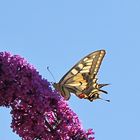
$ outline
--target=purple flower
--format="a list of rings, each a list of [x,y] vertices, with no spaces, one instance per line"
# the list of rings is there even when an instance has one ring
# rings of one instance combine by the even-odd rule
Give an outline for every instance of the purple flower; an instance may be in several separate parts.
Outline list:
[[[66,102],[57,92],[52,90],[49,82],[41,77],[34,67],[28,64],[26,60],[17,55],[13,55],[13,56],[9,53],[5,52],[1,52],[0,55],[0,106],[11,107],[12,121],[11,126],[14,132],[15,132],[24,140],[94,140],[93,134],[95,133],[90,129],[87,131],[83,130],[83,129],[77,115],[70,109]]]

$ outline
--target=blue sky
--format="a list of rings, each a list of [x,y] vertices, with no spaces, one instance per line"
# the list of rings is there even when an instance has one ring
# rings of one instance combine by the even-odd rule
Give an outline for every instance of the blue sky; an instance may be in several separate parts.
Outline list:
[[[136,140],[140,139],[139,130],[140,132],[140,113],[139,109],[140,103],[140,88],[139,84],[140,74],[140,18],[140,1],[136,0],[71,0],[67,1],[57,0],[43,0],[39,1],[35,0],[26,0],[22,1],[14,0],[8,0],[6,1],[0,1],[0,51],[8,51],[14,54],[18,54],[26,58],[28,62],[34,65],[43,77],[50,81],[54,81],[48,72],[47,73],[46,66],[50,67],[57,81],[80,59],[95,50],[104,49],[108,52],[104,60],[98,75],[100,83],[110,83],[111,85],[104,88],[110,94],[101,96],[106,99],[111,99],[110,104],[101,100],[93,102],[84,101],[72,96],[68,103],[73,110],[77,113],[85,129],[90,128],[94,128],[96,140]],[[20,138],[15,134],[14,134],[10,128],[11,117],[9,113],[11,109],[0,108],[0,139],[20,140]]]

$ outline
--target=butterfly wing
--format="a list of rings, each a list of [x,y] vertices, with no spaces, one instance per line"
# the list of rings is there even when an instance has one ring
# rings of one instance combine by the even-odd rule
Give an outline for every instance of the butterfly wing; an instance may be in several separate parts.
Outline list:
[[[75,94],[79,97],[80,97],[81,93],[85,93],[83,94],[87,97],[84,98],[87,98],[92,90],[97,86],[96,81],[97,81],[96,76],[100,67],[102,60],[105,54],[105,50],[100,50],[93,52],[85,57],[81,60],[68,71],[62,78],[59,83],[59,84],[61,88],[61,92],[63,97],[64,95],[65,99],[69,99],[70,97],[70,92],[74,93]]]

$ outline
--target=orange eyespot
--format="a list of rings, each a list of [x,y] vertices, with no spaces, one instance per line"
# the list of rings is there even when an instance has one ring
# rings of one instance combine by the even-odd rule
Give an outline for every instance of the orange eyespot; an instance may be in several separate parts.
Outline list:
[[[86,97],[85,94],[81,93],[82,94],[78,95],[79,99],[80,97],[81,99]]]

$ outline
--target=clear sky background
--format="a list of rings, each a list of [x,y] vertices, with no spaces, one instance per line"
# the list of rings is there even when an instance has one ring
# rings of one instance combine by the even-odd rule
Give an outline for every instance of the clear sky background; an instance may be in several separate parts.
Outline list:
[[[54,81],[46,69],[49,66],[57,81],[78,61],[87,54],[100,49],[105,49],[107,53],[98,75],[100,83],[108,83],[112,84],[104,89],[110,93],[107,95],[101,96],[106,99],[111,99],[110,103],[100,100],[93,102],[78,99],[74,96],[72,96],[68,103],[72,109],[79,117],[85,129],[90,128],[94,128],[96,140],[140,140],[140,130],[140,53],[140,0],[61,0],[26,0],[22,1],[14,0],[7,0],[5,1],[0,1],[0,51],[8,51],[14,54],[18,54],[27,59],[29,63],[33,64],[44,78],[48,79],[48,81]],[[0,107],[0,140],[20,140],[19,136],[13,133],[10,127],[11,120],[10,109]]]

